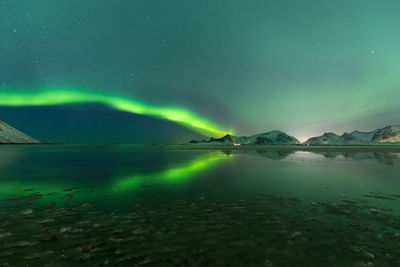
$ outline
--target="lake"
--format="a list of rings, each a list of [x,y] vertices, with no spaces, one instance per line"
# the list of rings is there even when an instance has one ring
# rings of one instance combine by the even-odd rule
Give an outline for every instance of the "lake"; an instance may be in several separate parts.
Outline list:
[[[400,153],[376,151],[297,151],[293,149],[276,150],[182,149],[177,146],[149,146],[127,145],[104,146],[66,145],[48,145],[26,146],[0,146],[0,266],[55,266],[79,264],[91,266],[117,265],[178,266],[290,266],[400,266]]]

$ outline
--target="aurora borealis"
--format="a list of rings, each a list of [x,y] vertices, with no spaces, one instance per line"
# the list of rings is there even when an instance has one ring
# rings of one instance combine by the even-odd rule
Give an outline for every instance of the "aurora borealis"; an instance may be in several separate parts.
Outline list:
[[[16,1],[6,0],[0,2],[0,118],[39,139],[45,130],[49,136],[58,136],[58,141],[72,142],[68,134],[64,134],[67,125],[83,125],[83,118],[90,118],[86,125],[96,125],[90,133],[96,135],[97,140],[108,140],[101,125],[104,112],[86,103],[100,104],[122,112],[107,113],[116,121],[113,137],[135,131],[139,132],[131,142],[151,142],[145,131],[150,125],[159,124],[157,131],[168,142],[183,129],[175,126],[176,122],[197,133],[217,137],[234,130],[235,134],[248,135],[278,129],[303,140],[330,131],[340,134],[352,130],[370,130],[392,124],[399,124],[400,78],[400,2],[395,0],[382,1],[328,0],[287,1],[269,0],[244,1],[240,0],[198,1],[159,0],[150,2],[142,0],[126,1],[32,1],[26,0]],[[156,118],[151,123],[143,119],[127,121],[126,110],[131,116]],[[180,134],[178,139],[182,142],[190,140]],[[83,115],[66,116],[72,111]],[[48,107],[54,105],[69,106],[65,108]],[[135,128],[125,128],[133,122]]]
[[[55,88],[39,92],[22,93],[0,92],[0,105],[7,106],[38,106],[71,104],[72,103],[102,103],[119,110],[142,115],[154,116],[154,117],[168,120],[179,123],[188,127],[205,135],[222,135],[233,132],[221,130],[212,123],[202,118],[197,116],[189,111],[183,109],[172,107],[158,107],[152,106],[125,98],[90,92],[86,92],[82,90],[72,90]]]

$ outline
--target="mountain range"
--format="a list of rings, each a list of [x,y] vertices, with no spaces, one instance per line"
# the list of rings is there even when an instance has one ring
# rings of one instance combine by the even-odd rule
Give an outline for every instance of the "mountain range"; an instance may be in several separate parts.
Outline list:
[[[383,128],[379,128],[373,131],[368,132],[354,131],[350,133],[345,132],[342,136],[332,133],[325,133],[321,136],[309,138],[304,144],[309,145],[363,145],[389,143],[400,143],[400,125],[395,126],[388,126]]]
[[[0,144],[37,144],[42,143],[42,142],[33,138],[14,128],[6,123],[0,119]]]
[[[214,138],[212,137],[208,140],[196,141],[195,139],[189,142],[193,144],[199,144],[252,145],[306,145],[310,146],[315,145],[374,145],[395,144],[400,145],[400,125],[396,125],[377,129],[369,132],[355,131],[348,133],[346,132],[340,136],[331,132],[325,133],[321,136],[313,137],[302,143],[296,138],[278,130],[275,130],[259,134],[248,136],[234,136],[228,134],[220,138]],[[9,125],[0,119],[0,144],[34,144],[43,143],[43,142],[33,138],[18,130]]]
[[[301,142],[294,137],[290,136],[283,132],[278,130],[268,132],[254,135],[250,136],[234,136],[228,134],[220,138],[215,138],[211,137],[208,141],[204,140],[200,141],[193,140],[189,143],[210,143],[217,144],[215,143],[225,144],[248,145],[292,145],[301,144]]]
[[[228,134],[220,138],[214,138],[212,137],[208,140],[196,141],[195,139],[189,142],[193,144],[199,143],[200,144],[222,144],[245,145],[301,145],[299,144],[308,145],[375,145],[391,143],[392,144],[400,144],[400,125],[389,126],[368,132],[354,131],[350,133],[345,132],[344,134],[340,136],[331,132],[325,133],[320,136],[309,138],[306,142],[302,143],[295,138],[281,131],[276,130],[250,136],[233,136]]]

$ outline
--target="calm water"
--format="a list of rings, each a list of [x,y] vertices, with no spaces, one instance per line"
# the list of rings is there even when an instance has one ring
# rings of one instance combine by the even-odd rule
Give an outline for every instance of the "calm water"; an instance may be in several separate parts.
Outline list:
[[[90,265],[142,265],[157,266],[180,265],[210,265],[285,266],[294,264],[298,266],[400,266],[400,153],[347,152],[343,153],[332,152],[328,153],[267,151],[214,151],[132,146],[53,146],[0,146],[0,266],[10,266],[54,264],[54,266],[79,264]]]

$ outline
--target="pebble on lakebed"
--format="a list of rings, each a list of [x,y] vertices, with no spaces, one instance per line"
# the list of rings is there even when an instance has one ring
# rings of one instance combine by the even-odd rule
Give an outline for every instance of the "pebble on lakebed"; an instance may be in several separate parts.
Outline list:
[[[351,200],[339,197],[335,204],[319,202],[304,203],[297,199],[263,195],[256,198],[227,203],[211,202],[202,197],[177,201],[166,206],[157,206],[151,203],[133,206],[130,212],[103,212],[91,203],[58,207],[54,205],[46,205],[42,208],[22,207],[18,210],[9,208],[2,209],[0,215],[0,266],[40,266],[48,264],[55,266],[79,264],[94,266],[115,265],[140,265],[163,266],[197,265],[278,266],[296,265],[299,261],[307,265],[326,266],[400,266],[400,218],[388,210],[373,206],[365,201]]]

